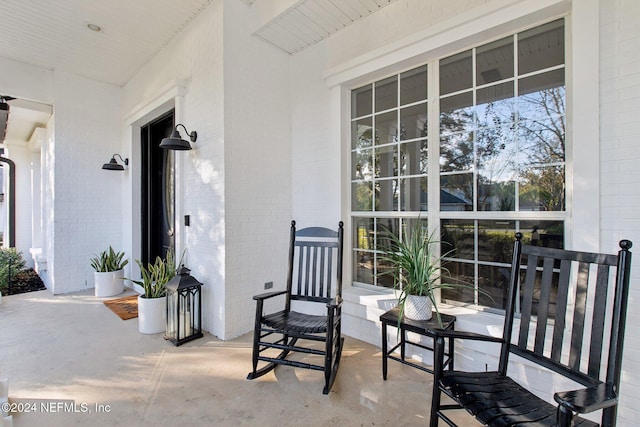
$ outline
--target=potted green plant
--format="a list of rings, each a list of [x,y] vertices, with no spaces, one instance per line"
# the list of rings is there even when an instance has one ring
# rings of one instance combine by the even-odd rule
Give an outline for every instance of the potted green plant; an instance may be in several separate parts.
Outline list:
[[[165,260],[157,256],[153,264],[149,263],[145,266],[141,261],[136,260],[141,272],[141,280],[130,280],[143,288],[143,293],[138,296],[138,316],[139,332],[146,334],[152,334],[164,332],[166,327],[166,323],[165,319],[166,313],[166,285],[176,274],[176,266],[172,251],[168,251]]]
[[[398,292],[398,304],[401,316],[415,320],[428,320],[432,318],[432,312],[435,311],[438,323],[442,325],[435,291],[460,288],[474,289],[472,285],[446,282],[445,279],[450,279],[449,271],[443,265],[443,258],[453,252],[452,250],[438,256],[436,251],[440,244],[418,219],[413,227],[408,227],[403,230],[400,235],[387,230],[385,234],[388,239],[388,245],[383,251],[381,260],[387,264],[387,269],[379,274],[387,274],[392,276],[394,280],[394,287]]]
[[[109,248],[101,252],[90,259],[90,263],[94,271],[94,291],[96,297],[106,297],[121,294],[124,290],[124,268],[128,263],[128,259],[124,259],[125,253],[123,252],[115,251],[110,245]]]

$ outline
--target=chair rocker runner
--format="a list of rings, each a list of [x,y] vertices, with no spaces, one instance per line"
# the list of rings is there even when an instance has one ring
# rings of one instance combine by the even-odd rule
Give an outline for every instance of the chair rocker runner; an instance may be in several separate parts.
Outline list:
[[[501,338],[487,336],[468,332],[435,330],[434,377],[430,426],[436,427],[440,418],[450,426],[457,425],[444,413],[448,410],[464,408],[483,424],[491,426],[615,426],[620,379],[628,293],[632,242],[621,240],[618,255],[598,254],[524,245],[521,244],[522,233],[516,233],[503,334]],[[444,369],[445,341],[450,338],[490,342],[500,345],[499,370],[491,372],[464,372]],[[510,354],[518,356],[576,382],[585,388],[572,391],[557,391],[552,389],[556,406],[537,396],[507,375]],[[593,412],[602,409],[601,425],[577,415]],[[441,392],[454,400],[456,404],[441,404]],[[515,315],[517,305],[520,309],[519,320]]]
[[[248,375],[247,379],[257,378],[267,373],[279,365],[287,365],[296,367],[323,371],[325,378],[324,394],[328,394],[335,380],[341,355],[344,339],[341,335],[343,223],[339,223],[338,231],[317,227],[313,227],[296,230],[296,222],[291,221],[289,258],[286,290],[265,293],[252,297],[257,302],[253,343],[253,370]],[[264,314],[264,301],[278,296],[284,299],[284,308],[277,312]],[[308,363],[286,357],[293,352],[302,353],[324,357],[324,363],[320,364]],[[296,311],[301,303],[321,308],[318,314],[309,314],[302,310]],[[310,342],[323,342],[324,345],[309,346]],[[258,368],[259,362],[266,362],[262,367]]]

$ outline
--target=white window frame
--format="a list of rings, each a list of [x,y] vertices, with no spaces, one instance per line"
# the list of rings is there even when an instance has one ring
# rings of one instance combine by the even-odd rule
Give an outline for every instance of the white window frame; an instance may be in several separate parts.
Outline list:
[[[597,251],[600,246],[599,156],[592,155],[599,152],[599,85],[593,83],[599,81],[599,57],[593,53],[599,50],[599,4],[597,0],[583,0],[570,2],[562,0],[526,0],[506,5],[495,4],[493,12],[472,10],[460,16],[446,28],[433,27],[325,71],[324,76],[328,86],[334,89],[336,108],[340,115],[340,128],[342,165],[344,173],[342,183],[342,216],[351,219],[350,103],[350,91],[366,84],[424,64],[430,64],[428,71],[436,82],[434,60],[561,18],[565,17],[565,60],[567,109],[566,162],[566,199],[565,246],[569,249],[577,247]],[[352,258],[347,256],[344,267],[345,283],[352,283]],[[449,213],[445,216],[439,210],[428,213],[429,222],[433,224],[441,217],[456,218],[456,213]],[[352,248],[352,235],[349,221],[345,241],[346,247]],[[478,212],[478,219],[491,219],[492,212]],[[438,195],[429,194],[429,206],[438,206],[435,199]],[[438,158],[430,155],[430,170],[437,166]],[[368,286],[370,292],[386,292],[378,287]],[[433,100],[434,88],[429,87],[429,98]],[[429,135],[429,146],[431,150],[433,135]],[[580,141],[578,149],[574,149],[574,141]],[[431,108],[428,114],[437,114]],[[577,214],[589,211],[589,215]],[[429,180],[436,176],[430,174]]]

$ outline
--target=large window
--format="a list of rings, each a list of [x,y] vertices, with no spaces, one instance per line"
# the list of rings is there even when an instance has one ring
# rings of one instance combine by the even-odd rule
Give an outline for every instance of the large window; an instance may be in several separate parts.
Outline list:
[[[405,217],[405,222],[415,218],[419,212],[427,210],[427,145],[428,81],[427,66],[425,65],[352,91],[351,185],[352,199],[351,205],[354,235],[354,281],[388,287],[392,285],[390,276],[378,276],[384,268],[375,249],[384,245],[384,233],[389,232],[397,233],[401,226],[401,212],[411,212],[415,215]]]
[[[564,20],[558,20],[441,59],[352,90],[351,176],[354,282],[387,287],[391,285],[375,250],[384,246],[384,232],[395,233],[418,219],[435,231],[439,226],[444,253],[453,250],[447,260],[453,279],[474,284],[476,291],[442,294],[445,300],[503,308],[511,248],[515,231],[524,232],[526,243],[562,247],[564,242],[565,212],[565,78]],[[426,88],[437,88],[437,92],[431,95]]]

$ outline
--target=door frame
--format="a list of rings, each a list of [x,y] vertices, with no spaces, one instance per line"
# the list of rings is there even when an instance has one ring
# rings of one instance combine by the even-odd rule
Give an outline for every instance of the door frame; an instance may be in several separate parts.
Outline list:
[[[125,128],[124,132],[127,138],[125,152],[127,149],[131,153],[129,171],[126,177],[129,181],[123,196],[125,200],[123,212],[123,221],[125,225],[123,245],[127,254],[132,260],[141,259],[142,249],[141,245],[142,239],[141,180],[141,128],[154,119],[174,110],[174,123],[184,122],[184,97],[187,91],[185,83],[179,80],[175,80],[158,90],[155,94],[136,106],[124,120]],[[182,173],[184,161],[184,155],[177,154],[174,160],[175,192],[175,207],[174,214],[176,219],[174,233],[175,254],[183,254],[185,245],[183,225],[179,219],[183,216],[183,203],[184,185]],[[130,277],[140,277],[138,265],[134,262],[129,264],[131,269]]]
[[[175,153],[159,148],[160,141],[156,131],[163,131],[158,127],[168,127],[168,132],[165,136],[169,136],[175,125],[175,112],[171,110],[141,127],[141,197],[140,201],[141,217],[141,261],[144,265],[155,260],[156,256],[166,258],[166,250],[171,249],[175,250],[175,230],[176,226],[175,203]],[[171,200],[167,200],[166,181],[167,177],[173,179],[173,196]],[[161,179],[152,183],[156,176],[156,170],[151,168],[161,167]],[[165,217],[168,207],[167,203],[172,203],[169,210],[172,218]],[[151,236],[157,232],[169,234],[155,237]],[[166,172],[168,167],[172,168],[170,176]],[[155,157],[161,155],[161,160]],[[161,244],[157,239],[163,240]],[[159,214],[161,218],[154,216]],[[153,201],[152,198],[159,198]]]

